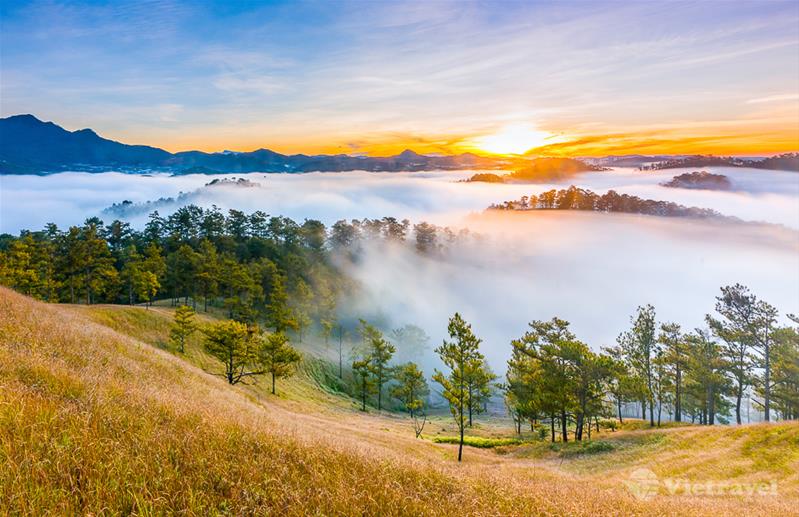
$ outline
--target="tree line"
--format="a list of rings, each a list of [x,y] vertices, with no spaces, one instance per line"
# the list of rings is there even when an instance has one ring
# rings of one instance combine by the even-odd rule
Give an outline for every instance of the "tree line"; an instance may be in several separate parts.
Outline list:
[[[620,194],[613,190],[601,195],[587,189],[583,189],[575,186],[571,186],[566,189],[553,189],[537,195],[522,196],[519,200],[509,201],[489,206],[489,210],[579,210],[588,211],[630,213],[671,217],[719,218],[726,217],[714,210],[696,207],[688,207],[673,202],[644,199],[637,196],[626,194]]]
[[[786,153],[757,160],[738,158],[740,157],[730,157],[707,155],[698,155],[672,159],[640,166],[638,170],[659,170],[675,168],[698,167],[718,166],[756,168],[762,169],[796,171],[799,172],[799,153]]]
[[[552,442],[556,439],[556,421],[563,442],[569,440],[569,427],[574,425],[574,439],[581,440],[586,424],[611,414],[612,406],[619,421],[623,421],[622,408],[629,403],[640,404],[642,418],[652,426],[660,425],[664,410],[676,422],[685,421],[710,425],[725,421],[733,410],[737,424],[743,423],[742,402],[747,393],[752,393],[754,402],[763,410],[764,419],[770,422],[776,410],[783,419],[799,419],[799,331],[797,327],[779,325],[777,310],[751,293],[745,286],[737,285],[723,287],[716,301],[715,314],[705,316],[707,328],[684,332],[679,324],[672,322],[657,323],[655,309],[650,305],[639,307],[628,330],[619,335],[616,345],[596,353],[575,337],[565,320],[534,321],[522,337],[512,342],[512,356],[508,363],[504,396],[519,430],[523,420],[533,425],[544,419],[550,421]],[[794,315],[787,316],[794,323],[799,323]]]
[[[278,331],[302,331],[313,324],[330,327],[335,317],[336,301],[342,292],[352,288],[351,281],[335,267],[332,255],[341,253],[355,258],[366,243],[375,239],[413,245],[420,253],[433,254],[441,252],[448,244],[469,233],[456,234],[449,229],[422,222],[415,225],[389,217],[337,222],[329,228],[319,221],[307,219],[300,224],[287,217],[271,216],[259,211],[248,214],[235,209],[224,212],[215,206],[207,209],[189,204],[164,217],[154,210],[140,232],[119,219],[107,224],[95,217],[63,231],[51,223],[40,231],[22,231],[19,236],[0,235],[0,283],[33,297],[50,302],[139,304],[168,299],[174,307],[180,304],[224,309],[230,318],[245,323],[259,322]]]

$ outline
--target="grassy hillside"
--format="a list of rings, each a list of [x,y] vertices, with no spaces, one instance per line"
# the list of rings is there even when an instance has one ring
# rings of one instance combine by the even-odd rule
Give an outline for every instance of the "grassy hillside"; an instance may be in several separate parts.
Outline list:
[[[755,426],[737,429],[663,430],[670,447],[637,451],[635,459],[616,466],[610,460],[578,459],[566,466],[520,447],[499,455],[494,450],[470,449],[462,466],[453,462],[453,446],[414,439],[406,421],[398,417],[364,415],[350,409],[347,399],[314,388],[313,375],[307,373],[286,384],[286,397],[271,397],[256,387],[231,387],[204,370],[212,366],[194,341],[185,360],[162,348],[170,314],[165,310],[47,306],[0,287],[0,513],[47,514],[127,514],[148,515],[181,512],[191,515],[225,514],[338,515],[423,515],[649,514],[672,515],[744,512],[748,514],[787,514],[795,510],[796,425]],[[643,463],[656,470],[660,461],[691,476],[702,476],[724,465],[738,469],[739,479],[755,479],[779,472],[784,497],[768,499],[666,496],[640,502],[622,484],[624,469]],[[691,472],[689,465],[721,456],[727,448],[737,460]],[[619,431],[614,440],[622,440],[626,431]],[[702,450],[708,457],[690,458]],[[679,448],[691,446],[682,458]],[[598,461],[581,466],[577,461]]]

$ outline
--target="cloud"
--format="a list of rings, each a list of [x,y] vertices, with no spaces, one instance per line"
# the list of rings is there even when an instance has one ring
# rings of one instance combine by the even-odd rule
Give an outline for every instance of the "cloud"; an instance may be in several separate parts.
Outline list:
[[[790,93],[788,94],[780,94],[757,98],[751,99],[745,102],[748,104],[756,104],[773,102],[784,101],[788,101],[799,100],[799,94],[795,93]]]
[[[557,316],[571,321],[576,334],[596,349],[614,343],[617,335],[628,326],[628,318],[639,305],[650,303],[656,307],[660,321],[679,321],[687,330],[703,325],[703,315],[712,311],[719,286],[741,282],[785,312],[799,308],[799,270],[795,266],[799,244],[793,231],[772,227],[753,227],[624,215],[549,212],[517,213],[504,212],[470,217],[466,223],[470,229],[486,235],[488,239],[454,246],[444,258],[421,257],[410,248],[368,247],[364,257],[347,271],[362,284],[364,291],[342,306],[348,314],[387,320],[388,328],[410,322],[423,326],[435,345],[445,338],[446,320],[457,310],[472,324],[476,334],[484,340],[482,347],[494,368],[501,371],[510,353],[509,341],[522,335],[529,321]]]
[[[484,340],[483,348],[495,369],[502,371],[510,350],[508,341],[524,333],[528,321],[558,316],[572,321],[575,333],[595,348],[612,343],[638,305],[654,303],[662,320],[676,320],[689,329],[702,324],[702,316],[711,310],[720,286],[741,281],[782,310],[799,312],[799,184],[796,173],[743,169],[709,168],[729,176],[738,192],[715,192],[664,188],[658,185],[682,170],[639,172],[627,169],[577,176],[573,182],[601,193],[611,189],[654,199],[670,200],[687,205],[713,208],[725,214],[784,225],[746,225],[615,214],[546,212],[528,213],[482,213],[488,204],[567,185],[468,184],[455,182],[473,172],[257,174],[242,175],[261,185],[250,189],[230,186],[202,187],[213,178],[199,175],[186,176],[68,173],[45,176],[3,176],[0,192],[0,232],[15,233],[24,228],[36,229],[51,221],[63,228],[97,214],[109,221],[102,209],[125,198],[138,203],[193,191],[187,202],[288,216],[297,220],[317,218],[329,225],[339,219],[394,217],[471,229],[486,238],[455,245],[442,258],[417,255],[412,245],[386,248],[368,244],[356,267],[347,270],[364,287],[355,299],[341,301],[343,315],[383,321],[387,329],[413,322],[426,330],[434,347],[445,337],[446,319],[459,310]],[[130,220],[138,228],[147,220],[144,214]],[[171,213],[178,205],[159,207],[161,215]],[[424,359],[428,371],[436,364],[431,354]]]

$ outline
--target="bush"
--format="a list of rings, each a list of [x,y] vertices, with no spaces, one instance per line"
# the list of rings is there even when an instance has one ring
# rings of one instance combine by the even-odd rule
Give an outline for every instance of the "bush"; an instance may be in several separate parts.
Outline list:
[[[490,448],[513,445],[517,445],[523,443],[522,440],[515,438],[493,438],[469,436],[464,436],[464,445],[479,448]],[[437,436],[432,439],[434,443],[458,444],[460,440],[458,436]]]
[[[568,457],[589,454],[594,454],[606,452],[609,452],[615,449],[614,444],[604,441],[583,441],[579,442],[570,442],[565,444],[561,442],[558,442],[550,444],[550,449],[554,451],[559,452],[561,456]]]
[[[608,429],[612,431],[616,431],[618,427],[618,422],[614,419],[600,419],[599,424],[602,429]]]

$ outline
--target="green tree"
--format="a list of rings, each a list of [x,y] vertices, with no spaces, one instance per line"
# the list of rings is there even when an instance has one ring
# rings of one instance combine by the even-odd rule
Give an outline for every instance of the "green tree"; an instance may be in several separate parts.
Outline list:
[[[27,236],[11,242],[7,250],[0,254],[0,283],[1,283],[27,295],[32,296],[39,297],[36,288],[38,280],[33,264],[33,238],[28,234]]]
[[[276,393],[276,378],[284,378],[293,374],[296,365],[301,359],[300,353],[290,345],[287,336],[282,333],[272,333],[263,337],[260,352],[260,357],[261,363],[265,372],[271,375],[272,386],[271,391],[273,395]]]
[[[716,298],[716,311],[721,318],[706,315],[706,321],[715,334],[725,342],[723,352],[735,381],[736,421],[741,424],[741,401],[746,390],[757,380],[752,370],[757,366],[763,368],[763,377],[760,391],[764,397],[765,420],[770,421],[770,404],[772,383],[771,378],[771,348],[774,342],[774,332],[776,328],[777,311],[774,307],[760,300],[742,284],[721,287],[722,295]]]
[[[375,378],[375,387],[377,391],[377,395],[378,411],[382,410],[382,397],[383,387],[387,381],[389,376],[389,363],[396,350],[394,346],[383,337],[382,333],[378,332],[371,337],[369,344],[369,360],[371,368]]]
[[[671,380],[670,384],[674,386],[674,419],[677,423],[682,421],[682,380],[687,364],[687,346],[680,325],[676,323],[665,323],[661,325],[658,340],[663,347],[662,365],[666,368],[671,376]]]
[[[729,382],[725,374],[730,366],[724,355],[722,348],[713,340],[708,332],[697,329],[695,333],[690,334],[686,337],[689,355],[688,362],[688,386],[699,403],[700,423],[709,425],[713,425],[723,402],[724,395],[729,392]]]
[[[409,362],[398,367],[395,373],[396,385],[392,386],[391,391],[391,396],[399,400],[402,404],[404,409],[410,414],[413,424],[416,438],[420,437],[426,423],[426,406],[425,401],[429,394],[429,388],[423,373],[415,363]]]
[[[224,376],[230,384],[235,384],[248,377],[263,375],[265,372],[259,363],[258,351],[259,347],[254,336],[256,332],[243,323],[231,320],[225,320],[208,326],[202,331],[206,336],[205,348],[208,353],[223,362],[225,369]]]
[[[467,383],[467,388],[468,395],[467,400],[468,418],[467,422],[468,427],[472,427],[473,423],[473,415],[483,413],[487,404],[494,392],[493,383],[497,378],[484,359],[480,358],[469,362],[466,367],[465,372]]]
[[[291,329],[295,330],[299,329],[295,313],[288,303],[288,296],[285,289],[285,278],[276,275],[267,307],[267,312],[266,316],[267,326],[274,329],[276,333],[283,333],[287,330]]]
[[[608,388],[609,393],[615,401],[619,422],[623,424],[622,408],[624,404],[631,402],[636,402],[641,400],[646,390],[646,386],[642,378],[634,373],[626,360],[624,352],[619,346],[605,348],[605,353],[613,362],[612,366],[613,372]]]
[[[88,220],[86,225],[82,228],[78,253],[80,258],[87,305],[95,302],[97,297],[110,292],[115,288],[118,277],[118,273],[114,266],[114,259],[111,254],[106,241],[98,235],[98,228],[96,223]]]
[[[465,417],[465,412],[468,408],[468,402],[469,394],[468,389],[467,368],[471,362],[484,359],[479,351],[480,339],[475,336],[470,325],[456,312],[453,317],[449,319],[448,330],[451,341],[444,341],[440,347],[436,348],[436,352],[450,371],[447,375],[440,371],[436,370],[433,379],[442,386],[442,394],[447,401],[451,412],[459,431],[459,438],[458,461],[462,461],[462,452],[464,439]]]
[[[312,322],[311,317],[311,313],[313,309],[313,293],[307,283],[300,278],[294,286],[293,297],[293,302],[292,307],[296,324],[296,329],[298,333],[300,342],[302,342],[303,336],[303,330],[309,326]]]
[[[511,342],[514,349],[514,358],[520,361],[524,369],[533,375],[521,378],[536,383],[525,387],[526,391],[533,392],[537,403],[533,409],[549,416],[552,440],[555,441],[555,421],[559,419],[562,441],[568,441],[568,423],[574,412],[575,405],[576,379],[568,352],[570,344],[576,341],[576,337],[569,329],[569,322],[558,318],[553,318],[549,321],[534,321],[529,324],[530,329],[520,338]]]
[[[189,297],[194,298],[196,269],[201,257],[187,244],[181,244],[175,252],[169,254],[166,261],[167,267],[167,275],[170,280],[170,285],[172,292],[172,297],[175,303],[183,296],[185,305],[189,304]]]
[[[657,353],[658,346],[657,337],[657,327],[654,307],[648,305],[638,308],[636,315],[631,318],[632,328],[621,334],[617,340],[625,354],[629,363],[634,370],[646,383],[646,393],[642,401],[644,414],[647,404],[649,408],[650,426],[655,426],[654,408],[654,391],[653,360]]]
[[[784,327],[775,331],[772,364],[772,377],[773,387],[772,396],[775,402],[775,406],[782,415],[783,419],[795,420],[799,419],[799,329],[790,327]],[[787,316],[793,321],[799,324],[799,319],[792,315]]]
[[[199,254],[195,274],[195,278],[200,287],[203,298],[203,309],[206,313],[208,309],[208,301],[209,297],[213,297],[217,294],[219,282],[220,268],[219,260],[215,246],[207,238],[200,241],[198,252]]]
[[[373,379],[371,365],[368,358],[360,358],[353,361],[352,366],[353,375],[361,395],[362,405],[362,411],[366,411],[366,404],[368,395],[374,393],[375,385]]]
[[[177,347],[180,353],[184,353],[186,341],[190,335],[196,331],[197,327],[194,319],[195,315],[194,309],[186,305],[182,305],[176,308],[174,318],[173,324],[170,330],[170,339],[173,345]]]

